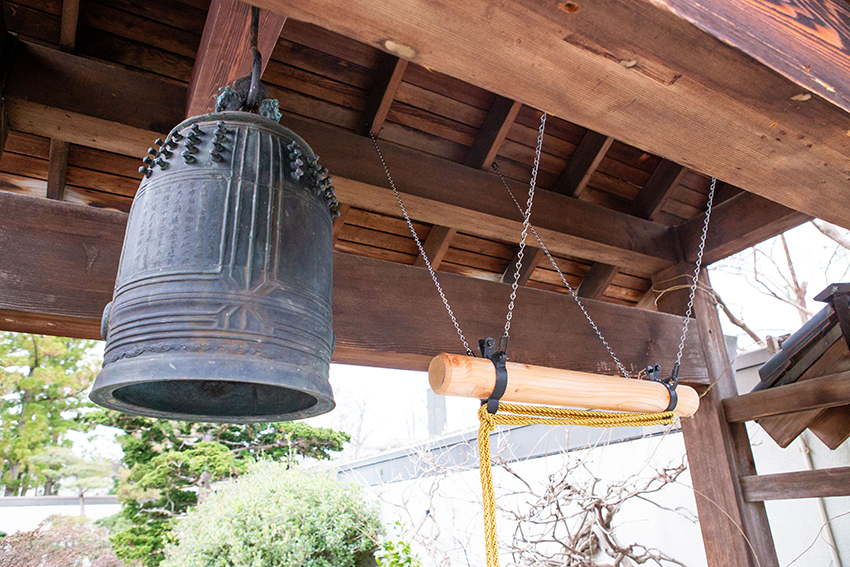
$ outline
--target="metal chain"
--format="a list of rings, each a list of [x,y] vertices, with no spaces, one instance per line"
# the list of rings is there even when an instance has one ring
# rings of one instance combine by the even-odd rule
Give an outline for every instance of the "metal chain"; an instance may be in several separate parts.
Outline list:
[[[676,374],[681,361],[682,356],[689,323],[694,301],[695,293],[698,285],[698,281],[706,240],[708,228],[712,207],[716,184],[716,178],[712,177],[708,198],[707,206],[704,224],[695,265],[695,270],[689,296],[689,301],[687,306],[681,338],[674,368],[674,374]]]
[[[370,136],[373,142],[385,171],[388,181],[400,207],[411,233],[429,271],[431,277],[454,326],[459,337],[462,342],[468,356],[474,356],[456,318],[439,282],[430,261],[418,236],[388,168],[376,138],[370,130]]]
[[[557,272],[565,286],[591,326],[613,360],[621,373],[626,379],[631,377],[587,311],[585,307],[563,274],[550,252],[533,226],[529,224],[530,229],[553,267]],[[493,167],[511,198],[519,210],[522,215],[524,211],[512,192],[500,170],[499,166],[494,162]]]
[[[519,248],[517,255],[516,270],[514,275],[504,330],[504,337],[509,339],[509,333],[522,265],[527,236],[530,224],[530,217],[538,173],[547,113],[544,112],[541,116],[534,161],[529,188],[528,198],[525,211],[520,210],[523,214],[523,226]],[[504,346],[507,348],[507,341]]]
[[[690,291],[690,296],[675,365],[676,370],[680,364],[691,313],[701,265],[716,185],[716,178],[712,178],[709,194],[706,215],[700,242],[693,281]],[[625,378],[631,377],[587,311],[572,287],[566,279],[548,249],[545,245],[534,227],[530,226],[531,230],[551,264],[557,272],[565,286],[604,346]],[[524,214],[521,206],[513,194],[500,170],[498,165],[494,162],[493,167],[520,213]]]

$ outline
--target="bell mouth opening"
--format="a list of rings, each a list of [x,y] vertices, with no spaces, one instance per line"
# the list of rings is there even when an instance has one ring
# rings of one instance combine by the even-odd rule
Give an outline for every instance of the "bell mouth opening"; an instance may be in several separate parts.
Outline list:
[[[327,378],[327,363],[303,361],[298,365],[264,359],[246,360],[187,353],[180,357],[166,353],[121,360],[106,364],[98,376],[89,397],[94,403],[114,410],[147,417],[194,422],[245,423],[281,422],[307,418],[331,411],[335,406],[332,389]]]
[[[316,397],[301,391],[274,385],[222,380],[187,380],[183,379],[135,383],[119,387],[111,392],[111,396],[124,407],[148,415],[180,415],[172,418],[200,421],[277,421],[276,417],[289,415],[296,416],[314,407],[318,402]]]

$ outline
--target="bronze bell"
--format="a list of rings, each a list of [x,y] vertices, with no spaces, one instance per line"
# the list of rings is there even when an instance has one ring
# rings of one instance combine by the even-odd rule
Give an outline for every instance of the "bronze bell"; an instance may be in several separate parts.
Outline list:
[[[130,211],[113,299],[103,312],[102,335],[107,342],[103,365],[90,396],[97,404],[124,412],[160,418],[206,422],[270,422],[309,417],[330,411],[335,405],[327,374],[335,342],[331,326],[332,270],[332,220],[338,206],[329,179],[309,146],[296,134],[267,117],[240,111],[224,111],[189,118],[172,130],[167,139],[145,159],[144,177]]]

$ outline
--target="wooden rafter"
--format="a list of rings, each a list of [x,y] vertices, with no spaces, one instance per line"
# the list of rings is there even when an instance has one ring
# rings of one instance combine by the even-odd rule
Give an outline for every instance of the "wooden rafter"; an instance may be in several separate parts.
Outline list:
[[[433,225],[423,245],[424,249],[433,270],[438,269],[445,255],[449,248],[452,239],[457,232],[455,228],[439,225]],[[413,265],[420,267],[426,267],[425,259],[420,252]]]
[[[522,106],[520,102],[497,96],[492,105],[471,147],[464,165],[471,167],[486,170],[490,168],[513,123]]]
[[[662,160],[633,203],[628,214],[649,220],[654,220],[658,215],[672,192],[676,187],[687,170],[682,166],[674,163],[669,160]],[[608,287],[618,274],[619,270],[617,266],[597,262],[593,265],[588,273],[583,279],[577,291],[578,296],[593,299],[601,298]]]
[[[382,61],[376,75],[375,81],[360,120],[358,130],[361,135],[369,135],[370,132],[377,137],[380,133],[389,111],[390,107],[401,82],[408,63],[407,60],[387,54]]]
[[[663,2],[621,2],[614,0],[584,3],[576,13],[565,13],[556,1],[532,6],[522,0],[459,2],[449,4],[391,0],[352,0],[341,5],[334,1],[254,0],[257,4],[388,50],[405,53],[416,63],[550,113],[718,178],[804,213],[850,228],[850,200],[846,199],[847,132],[850,128],[850,113],[816,96],[799,100],[807,89],[754,61],[738,42],[725,43],[666,8]],[[805,33],[790,15],[776,12],[778,34],[791,46]],[[827,23],[822,35],[832,34],[836,46],[850,42],[846,28]],[[759,10],[760,2],[729,0],[738,10],[751,15]],[[847,59],[837,46],[830,52]],[[522,49],[514,42],[522,37]],[[776,65],[792,66],[786,60]],[[844,89],[843,83],[829,86]]]
[[[69,143],[53,138],[50,143],[48,172],[47,185],[47,198],[61,201],[64,197],[66,176],[67,175]]]
[[[338,217],[334,218],[333,222],[332,241],[335,245],[338,239],[345,222],[345,219],[350,209],[350,205],[346,204],[340,204],[338,211],[340,213]]]
[[[641,218],[651,220],[656,219],[664,205],[687,171],[684,167],[669,160],[663,160],[656,168],[644,187],[637,196],[628,213]]]
[[[50,144],[47,186],[47,199],[64,200],[65,182],[68,164],[69,143],[63,139],[57,138],[51,138]],[[74,53],[76,43],[80,4],[79,0],[63,0],[60,29],[60,48],[63,52]]]
[[[595,262],[580,283],[576,293],[579,297],[594,299],[598,299],[602,297],[619,272],[619,268],[613,265],[599,262]]]
[[[564,170],[553,187],[552,191],[576,198],[580,197],[591,177],[598,167],[614,140],[612,138],[591,130],[588,130],[582,139]]]
[[[60,29],[60,40],[59,44],[62,51],[71,53],[75,50],[80,4],[80,0],[63,0]]]
[[[0,329],[30,332],[49,327],[54,335],[98,338],[102,309],[112,296],[127,214],[0,192],[0,210],[4,210],[4,222],[0,224],[0,281],[4,282],[0,302]],[[423,371],[437,352],[463,352],[457,336],[427,273],[421,268],[334,252],[334,327],[337,343],[334,361]],[[541,365],[615,374],[616,370],[591,328],[578,322],[582,315],[569,307],[572,299],[564,295],[522,288],[513,320],[516,337],[511,344],[512,355],[518,360]],[[602,303],[590,304],[596,322],[608,330],[607,337],[618,344],[618,354],[637,368],[657,360],[671,365],[681,326],[681,318]],[[503,309],[504,285],[443,272],[440,281],[447,295],[464,299],[452,305],[470,339],[492,333],[492,314]],[[706,383],[705,362],[698,341],[692,341],[685,350],[682,380],[693,383]],[[565,341],[575,348],[562,349]]]
[[[178,105],[150,106],[150,100],[184,100],[186,89],[180,85],[34,45],[24,43],[12,69],[6,91],[6,100],[13,129],[126,154],[143,155],[153,140],[167,132],[184,117]],[[417,221],[459,228],[474,235],[510,242],[520,233],[521,218],[511,202],[488,197],[501,189],[499,181],[494,175],[383,141],[384,156],[407,199],[420,200],[414,215]],[[676,263],[677,253],[667,227],[593,204],[541,191],[536,200],[535,224],[551,251],[623,266],[636,274],[649,274]],[[313,121],[288,115],[281,122],[303,136],[333,173],[340,202],[372,211],[398,213],[398,208],[371,140]],[[157,112],[137,113],[134,108],[155,108]]]
[[[18,45],[18,39],[16,35],[7,32],[5,28],[5,19],[0,17],[0,31],[2,31],[2,38],[0,38],[0,156],[2,156],[10,128],[7,107],[4,95],[6,91],[7,78],[14,61]]]
[[[186,101],[186,115],[191,116],[211,111],[214,106],[214,98],[220,87],[231,84],[234,80],[251,73],[253,61],[249,42],[250,6],[238,0],[212,0],[208,13],[194,67]],[[263,10],[260,15],[258,34],[258,47],[263,59],[263,70],[266,66],[278,39],[286,19],[286,17]]]
[[[523,286],[527,283],[534,271],[545,256],[543,249],[531,246],[525,246],[523,262],[520,269],[519,278],[516,280],[519,286]],[[518,250],[511,259],[501,279],[502,283],[513,284],[516,273],[516,264],[518,260]]]

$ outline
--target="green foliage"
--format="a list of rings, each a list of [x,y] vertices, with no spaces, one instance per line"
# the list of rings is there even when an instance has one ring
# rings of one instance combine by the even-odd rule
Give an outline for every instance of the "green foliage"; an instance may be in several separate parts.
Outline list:
[[[364,499],[356,488],[343,486],[333,475],[269,461],[248,464],[248,473],[238,479],[223,485],[177,523],[176,535],[179,545],[169,544],[164,567],[272,567],[296,565],[304,567],[353,567],[374,552],[381,531],[376,509]]]
[[[89,422],[121,428],[125,433],[117,438],[124,450],[123,462],[127,468],[118,487],[118,495],[122,502],[121,516],[133,526],[113,534],[112,540],[119,556],[140,561],[147,567],[155,567],[161,563],[165,544],[172,539],[172,520],[181,516],[208,493],[213,482],[237,476],[243,472],[247,463],[257,457],[284,461],[289,465],[305,457],[326,459],[335,451],[341,451],[349,435],[328,429],[314,428],[301,423],[247,424],[203,424],[157,420],[105,411],[90,414]]]
[[[380,549],[375,555],[379,567],[421,567],[421,562],[418,557],[414,554],[408,542],[401,541],[385,540]]]
[[[422,563],[412,550],[410,543],[399,539],[393,539],[387,536],[381,545],[379,550],[375,552],[375,558],[379,567],[421,567]],[[405,531],[405,526],[399,521],[395,521],[395,532],[403,534]]]
[[[84,518],[61,516],[51,516],[45,520],[32,532],[20,532],[0,539],[0,567],[122,567],[126,564],[120,560],[112,550],[105,530],[97,528]]]
[[[46,479],[30,458],[50,446],[62,444],[63,435],[69,430],[86,430],[86,425],[77,419],[86,408],[92,407],[84,395],[97,371],[97,365],[88,354],[95,341],[3,332],[0,336],[0,459],[2,463],[0,485],[4,486],[6,496],[25,495],[30,488]]]

